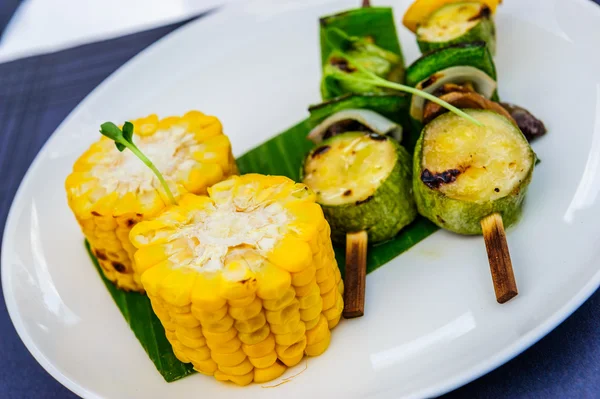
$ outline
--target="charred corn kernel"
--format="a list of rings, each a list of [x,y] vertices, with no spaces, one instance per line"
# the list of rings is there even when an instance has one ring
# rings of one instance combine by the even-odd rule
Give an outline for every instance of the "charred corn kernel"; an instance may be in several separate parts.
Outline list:
[[[170,203],[159,181],[150,169],[129,150],[119,152],[111,140],[101,136],[75,163],[72,172],[65,181],[68,202],[106,277],[123,290],[143,291],[140,275],[154,265],[166,260],[164,247],[157,245],[138,252],[139,263],[144,264],[145,268],[137,268],[138,260],[134,257],[135,250],[130,240],[160,244],[165,231],[155,229],[156,225],[146,227],[152,230],[152,237],[144,237],[146,232],[138,230],[133,238],[129,236],[132,228],[141,221],[152,219]],[[184,117],[168,117],[161,120],[154,114],[132,121],[134,128],[134,142],[161,172],[177,199],[186,193],[205,194],[208,187],[237,172],[229,141],[223,134],[221,125],[217,118],[188,112]],[[174,226],[167,225],[162,227],[169,232]],[[187,296],[187,291],[179,293]],[[186,300],[177,296],[176,300]]]
[[[266,368],[255,368],[254,373],[254,383],[262,383],[270,381],[280,377],[284,373],[287,368],[285,365],[278,361],[272,365]]]
[[[305,355],[317,355],[327,348],[330,337],[329,326],[339,322],[338,301],[340,286],[330,239],[322,233],[327,231],[323,214],[310,191],[286,178],[254,175],[229,178],[207,189],[208,196],[187,195],[180,198],[179,205],[170,207],[152,219],[139,222],[131,232],[131,243],[135,249],[136,269],[142,271],[141,281],[161,322],[176,355],[180,360],[191,362],[196,369],[217,379],[243,385],[252,381],[263,382],[279,377],[286,369],[299,363]],[[188,125],[201,126],[206,116],[199,114],[191,114],[183,118]],[[218,148],[227,142],[214,136],[203,142],[206,148]],[[172,120],[167,125],[177,126],[180,121]],[[102,225],[108,229],[112,227],[109,221]]]

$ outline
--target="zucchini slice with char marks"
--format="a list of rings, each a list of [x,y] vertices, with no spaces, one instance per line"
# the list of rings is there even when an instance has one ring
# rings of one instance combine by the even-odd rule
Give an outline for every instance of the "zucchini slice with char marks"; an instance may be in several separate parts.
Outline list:
[[[425,126],[416,146],[413,173],[413,187],[417,206],[420,213],[440,227],[461,234],[482,234],[480,220],[493,213],[500,213],[505,226],[509,226],[518,220],[522,203],[532,176],[536,157],[524,136],[515,123],[504,116],[489,110],[466,109],[465,112],[482,122],[484,126],[476,126],[467,120],[450,113],[443,114]]]
[[[333,240],[338,244],[344,244],[347,233],[367,231],[369,243],[374,243],[391,239],[404,227],[414,220],[417,214],[412,192],[410,154],[392,138],[371,132],[346,132],[327,139],[309,153],[303,166],[303,182],[316,193],[318,202],[322,207],[331,228]]]
[[[490,7],[478,1],[468,1],[464,2],[447,4],[441,7],[429,16],[429,18],[417,28],[417,40],[419,47],[423,53],[455,44],[482,41],[486,42],[491,53],[494,54],[496,42],[495,33],[495,27]]]

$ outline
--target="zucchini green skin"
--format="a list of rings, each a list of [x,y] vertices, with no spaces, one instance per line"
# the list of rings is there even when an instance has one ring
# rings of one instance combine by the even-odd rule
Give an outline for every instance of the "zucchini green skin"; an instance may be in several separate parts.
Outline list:
[[[407,111],[410,105],[410,96],[403,93],[376,94],[378,93],[358,94],[348,93],[319,104],[311,105],[308,110],[310,114],[309,121],[312,129],[325,119],[333,114],[346,109],[368,109],[374,111],[391,120],[401,125],[404,129],[408,129],[407,116]]]
[[[463,235],[477,235],[482,234],[480,222],[484,217],[496,212],[501,213],[504,226],[508,227],[516,223],[520,218],[523,202],[534,171],[534,161],[528,173],[519,186],[508,195],[493,201],[478,203],[459,200],[448,197],[439,191],[428,187],[420,178],[423,171],[422,163],[423,149],[423,140],[428,126],[425,126],[416,144],[413,162],[413,188],[416,205],[419,213],[441,228]],[[515,131],[522,135],[519,129],[515,124]],[[531,156],[535,158],[535,153],[531,150]]]
[[[485,42],[487,45],[489,50],[492,55],[495,53],[496,43],[495,26],[493,20],[489,17],[483,19],[467,32],[457,38],[443,42],[434,42],[426,41],[417,36],[417,43],[422,53],[425,53],[444,48],[450,46],[458,44],[476,42]]]
[[[485,42],[476,42],[472,43],[463,43],[450,46],[427,53],[418,59],[406,69],[406,84],[414,88],[420,82],[437,72],[444,69],[455,66],[471,66],[480,69],[495,80],[497,80],[496,68],[491,54]]]
[[[331,228],[331,238],[336,244],[345,245],[346,233],[367,230],[369,242],[374,243],[385,241],[391,239],[403,228],[412,222],[418,216],[412,191],[412,171],[410,154],[394,140],[386,139],[395,146],[397,155],[396,164],[386,179],[377,189],[373,195],[359,203],[331,206],[321,204],[324,214]],[[326,145],[342,135],[331,138],[323,142],[320,146]],[[300,174],[304,175],[304,166]],[[311,156],[310,152],[307,157]]]
[[[392,8],[387,7],[365,7],[351,10],[320,18],[320,41],[322,65],[325,65],[333,49],[326,39],[326,30],[329,28],[337,28],[343,31],[350,36],[365,37],[371,37],[377,45],[382,48],[398,55],[402,61],[402,65],[404,65],[404,59],[395,25]]]

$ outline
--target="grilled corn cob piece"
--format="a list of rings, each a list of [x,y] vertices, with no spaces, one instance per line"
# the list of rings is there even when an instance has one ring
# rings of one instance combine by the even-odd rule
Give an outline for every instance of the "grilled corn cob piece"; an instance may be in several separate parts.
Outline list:
[[[99,261],[105,276],[121,289],[142,291],[142,287],[133,257],[134,249],[129,240],[129,232],[136,223],[154,216],[169,204],[169,200],[154,173],[128,150],[120,152],[116,149],[113,141],[103,137],[89,148],[76,162],[65,183],[69,205]],[[172,192],[177,197],[189,192],[199,194],[205,194],[207,187],[233,174],[238,174],[228,138],[222,132],[222,125],[216,117],[208,116],[196,111],[190,111],[182,117],[169,117],[161,120],[155,115],[133,121],[136,145],[148,156],[163,174]]]
[[[318,356],[326,350],[331,340],[330,330],[338,324],[343,307],[343,285],[330,240],[330,230],[319,205],[315,203],[315,195],[304,185],[283,177],[249,174],[239,177],[235,176],[208,188],[208,196],[185,195],[176,207],[170,208],[153,220],[139,223],[131,231],[130,240],[137,249],[135,258],[142,282],[177,357],[183,362],[191,362],[199,372],[210,375],[221,381],[231,381],[239,385],[265,382],[279,377],[286,369],[299,363],[304,356]]]

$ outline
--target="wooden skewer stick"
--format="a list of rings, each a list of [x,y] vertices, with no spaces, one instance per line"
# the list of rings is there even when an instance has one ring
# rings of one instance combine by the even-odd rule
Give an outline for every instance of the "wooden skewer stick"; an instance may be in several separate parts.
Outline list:
[[[370,1],[371,0],[363,0],[362,3],[362,8],[367,8],[371,6]]]
[[[348,233],[346,237],[346,254],[345,275],[344,284],[345,288],[343,318],[349,318],[360,317],[364,315],[365,294],[366,280],[366,263],[368,236],[366,230],[354,233]]]
[[[519,294],[518,292],[511,261],[502,219],[500,213],[494,213],[484,218],[480,221],[482,229],[487,252],[497,302],[503,304]]]

